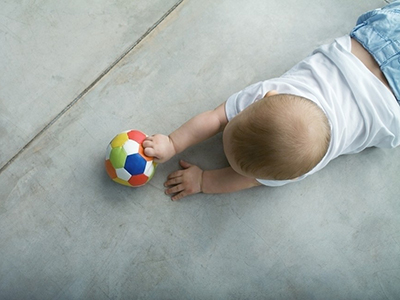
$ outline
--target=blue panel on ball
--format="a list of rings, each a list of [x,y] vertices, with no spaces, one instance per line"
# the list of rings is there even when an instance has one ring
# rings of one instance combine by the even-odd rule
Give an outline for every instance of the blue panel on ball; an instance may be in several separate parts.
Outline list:
[[[127,156],[124,168],[132,175],[138,175],[143,173],[145,169],[146,164],[146,160],[139,154],[135,154]]]

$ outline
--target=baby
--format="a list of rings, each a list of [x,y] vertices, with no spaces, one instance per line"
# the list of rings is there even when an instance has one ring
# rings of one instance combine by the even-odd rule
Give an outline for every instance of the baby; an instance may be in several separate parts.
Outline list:
[[[350,34],[337,39],[331,44],[320,47],[281,77],[254,84],[235,94],[217,108],[194,117],[168,136],[158,134],[148,137],[143,143],[145,154],[154,157],[156,162],[162,163],[189,147],[223,131],[223,146],[230,167],[216,170],[203,170],[185,161],[179,161],[183,169],[170,174],[165,182],[166,192],[174,201],[195,193],[223,193],[232,192],[260,185],[279,186],[302,179],[322,169],[333,159],[340,155],[360,152],[369,146],[392,148],[400,144],[400,15],[400,1],[396,1],[386,7],[369,12],[361,16]]]

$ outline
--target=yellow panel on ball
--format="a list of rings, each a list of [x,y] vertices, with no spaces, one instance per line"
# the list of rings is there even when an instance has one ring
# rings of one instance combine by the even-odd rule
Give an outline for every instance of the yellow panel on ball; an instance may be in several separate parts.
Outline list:
[[[122,147],[125,143],[129,139],[127,133],[123,133],[119,134],[112,140],[111,145],[112,148],[118,147]]]
[[[133,186],[128,182],[121,179],[117,177],[118,178],[115,178],[112,180],[120,184],[131,187]]]

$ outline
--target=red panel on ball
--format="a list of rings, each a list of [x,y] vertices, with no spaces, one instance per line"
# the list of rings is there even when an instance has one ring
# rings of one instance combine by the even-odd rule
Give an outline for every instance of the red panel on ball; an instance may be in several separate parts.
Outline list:
[[[127,133],[129,138],[139,143],[139,144],[143,144],[142,143],[146,137],[146,136],[143,132],[136,130],[132,130]]]
[[[139,174],[141,175],[135,175],[130,178],[128,182],[133,186],[139,186],[143,185],[147,182],[149,178],[145,175],[143,174]]]

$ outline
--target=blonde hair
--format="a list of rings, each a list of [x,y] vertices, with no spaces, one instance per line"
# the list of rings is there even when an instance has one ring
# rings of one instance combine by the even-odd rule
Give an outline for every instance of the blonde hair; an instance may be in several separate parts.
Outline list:
[[[231,140],[231,149],[233,158],[239,167],[246,173],[261,179],[285,180],[296,178],[308,172],[318,164],[327,152],[330,140],[330,127],[328,119],[322,110],[312,101],[302,97],[285,94],[278,94],[258,101],[243,111],[232,129]]]

